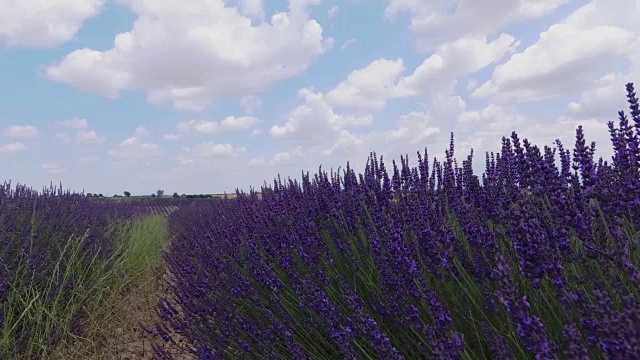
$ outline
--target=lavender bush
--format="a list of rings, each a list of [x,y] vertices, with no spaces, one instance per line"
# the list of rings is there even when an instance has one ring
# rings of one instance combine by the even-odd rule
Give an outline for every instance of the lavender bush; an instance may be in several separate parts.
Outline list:
[[[122,265],[130,266],[131,245],[123,241],[129,232],[131,220],[149,213],[144,208],[105,200],[94,200],[53,187],[37,192],[23,185],[12,187],[9,182],[0,185],[0,358],[49,358],[72,339],[82,337],[89,318],[96,315],[94,310],[102,304],[106,294],[119,284],[118,279],[131,280],[131,274],[124,274]]]
[[[350,359],[516,359],[640,359],[639,257],[640,199],[640,111],[632,83],[627,85],[631,122],[621,110],[618,125],[608,124],[615,155],[611,161],[594,160],[595,142],[588,145],[582,127],[577,127],[575,147],[572,153],[557,139],[555,148],[539,148],[514,133],[502,139],[501,152],[486,154],[486,171],[480,178],[472,172],[473,151],[459,167],[454,157],[453,133],[445,161],[429,164],[427,150],[419,154],[414,168],[404,156],[389,167],[372,152],[363,174],[356,174],[348,164],[343,171],[302,175],[301,181],[276,179],[272,187],[263,187],[260,201],[257,193],[238,193],[237,200],[208,201],[181,207],[171,215],[171,231],[177,236],[165,257],[174,283],[157,308],[163,320],[155,330],[168,342],[177,342],[178,336],[189,340],[188,352],[199,358]],[[157,346],[156,356],[171,359],[170,353]]]

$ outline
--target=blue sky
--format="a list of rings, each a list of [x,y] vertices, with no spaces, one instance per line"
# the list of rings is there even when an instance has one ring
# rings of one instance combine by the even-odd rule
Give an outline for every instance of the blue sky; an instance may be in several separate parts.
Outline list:
[[[75,190],[113,195],[128,190],[135,194],[148,194],[162,188],[167,193],[217,193],[258,186],[278,175],[299,177],[301,171],[344,166],[348,160],[359,171],[372,150],[390,159],[428,148],[430,157],[443,158],[451,130],[456,134],[456,157],[461,160],[474,148],[476,173],[483,170],[485,151],[499,151],[501,137],[515,131],[540,146],[551,145],[557,137],[572,148],[575,126],[583,124],[588,140],[598,142],[598,156],[611,157],[606,121],[615,120],[617,110],[626,109],[624,84],[639,80],[640,0],[483,0],[450,0],[432,2],[409,0],[275,0],[189,0],[88,0],[0,1],[0,178],[40,187],[53,182]]]

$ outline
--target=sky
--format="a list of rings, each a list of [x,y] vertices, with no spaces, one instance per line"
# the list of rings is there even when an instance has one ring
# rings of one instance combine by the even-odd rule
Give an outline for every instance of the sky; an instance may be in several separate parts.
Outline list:
[[[484,170],[485,151],[500,152],[501,138],[515,132],[542,148],[558,139],[573,149],[576,126],[583,125],[587,141],[597,142],[596,158],[611,159],[612,151],[606,124],[628,109],[624,84],[640,79],[640,0],[266,0],[47,0],[0,0],[0,179],[40,188],[53,182],[71,190],[114,195],[129,191],[135,195],[146,195],[161,189],[168,193],[223,193],[272,183],[274,176],[300,178],[301,172],[344,168],[347,162],[361,173],[372,150],[389,161],[407,153],[415,166],[418,152],[427,148],[430,160],[443,158],[453,131],[458,161],[464,160],[473,148],[476,175]]]

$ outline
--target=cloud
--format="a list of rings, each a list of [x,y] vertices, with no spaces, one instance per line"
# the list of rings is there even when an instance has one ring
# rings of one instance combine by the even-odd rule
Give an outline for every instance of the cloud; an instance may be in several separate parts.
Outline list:
[[[249,129],[262,121],[254,117],[250,116],[234,117],[236,116],[228,116],[222,121],[221,126],[222,130],[233,131],[239,131]]]
[[[399,147],[402,151],[406,151],[405,145],[409,144],[413,147],[433,141],[436,135],[441,138],[440,141],[445,141],[447,140],[443,133],[452,128],[452,120],[466,111],[466,102],[459,96],[450,96],[443,93],[433,95],[428,105],[421,111],[413,111],[400,116],[396,121],[394,129],[383,132],[385,141],[390,148]]]
[[[316,144],[324,142],[331,142],[343,128],[355,126],[367,126],[373,123],[373,115],[357,116],[348,116],[335,113],[332,107],[327,101],[322,93],[314,92],[313,89],[303,88],[298,91],[298,96],[304,100],[303,104],[291,111],[285,124],[272,126],[269,132],[273,138],[283,139],[292,141]]]
[[[197,145],[192,148],[191,153],[196,156],[202,158],[220,158],[237,157],[241,153],[245,152],[247,148],[236,148],[230,144],[224,144],[214,143],[213,141],[209,141]]]
[[[502,33],[498,38],[489,42],[486,37],[467,37],[438,46],[434,54],[425,59],[422,64],[418,66],[412,74],[400,79],[395,90],[395,96],[422,96],[434,94],[443,88],[452,86],[458,77],[476,72],[498,61],[507,54],[514,52],[517,43],[512,35]]]
[[[180,134],[168,134],[163,136],[163,139],[168,140],[178,140],[182,137],[181,136]]]
[[[66,55],[62,60],[41,69],[46,77],[53,81],[65,83],[81,90],[97,94],[110,99],[114,99],[119,98],[119,91],[125,88],[132,82],[132,78],[131,74],[119,68],[119,63],[111,53],[97,51],[86,48],[82,48]]]
[[[521,126],[526,122],[526,118],[522,115],[495,104],[488,104],[486,107],[480,110],[466,111],[458,115],[457,120],[460,125],[459,129],[467,131],[473,131],[474,134],[483,135],[490,133],[495,138],[499,138],[503,135],[509,135],[516,126]]]
[[[476,172],[481,171],[484,164],[484,152],[499,150],[499,139],[504,135],[509,135],[513,129],[527,129],[526,125],[536,123],[511,109],[491,104],[478,110],[468,110],[467,105],[463,98],[457,95],[448,95],[446,91],[432,96],[422,110],[414,110],[399,116],[392,128],[378,130],[357,134],[344,134],[329,147],[325,146],[320,152],[324,164],[329,163],[334,166],[343,165],[348,160],[357,165],[363,164],[369,151],[375,151],[379,156],[383,155],[387,159],[398,159],[399,155],[409,154],[413,162],[415,157],[410,155],[427,147],[430,162],[436,157],[441,160],[444,158],[444,151],[448,146],[450,132],[454,132],[456,149],[455,156],[459,162],[467,156],[472,148],[474,149],[474,168]],[[318,150],[305,148],[309,154],[313,154]]]
[[[327,15],[330,19],[331,18],[335,17],[339,10],[339,6],[335,5],[334,5],[327,11]]]
[[[231,144],[227,143],[223,144],[210,141],[191,146],[187,146],[183,147],[183,154],[173,158],[183,165],[196,164],[205,164],[212,165],[225,163],[230,160],[237,159],[248,150],[244,147],[235,147]]]
[[[153,143],[146,143],[141,140],[149,135],[149,131],[143,127],[138,127],[130,138],[126,139],[116,146],[116,147],[107,151],[109,155],[115,158],[123,161],[134,162],[138,160],[153,158],[161,154],[162,150],[160,145]]]
[[[248,95],[243,97],[242,97],[240,102],[242,107],[243,107],[248,114],[252,114],[254,110],[258,109],[259,108],[263,105],[263,100],[260,98],[256,96],[252,95]]]
[[[569,24],[554,24],[546,31],[541,33],[538,41],[523,51],[512,56],[510,60],[496,67],[490,80],[481,85],[471,95],[475,97],[491,97],[497,101],[529,101],[562,96],[574,93],[589,86],[595,80],[598,73],[607,68],[632,50],[631,45],[639,39],[638,35],[618,27],[605,25],[587,29],[581,29]]]
[[[24,144],[20,142],[15,142],[8,144],[4,145],[0,145],[0,155],[9,154],[13,154],[21,152],[25,150],[26,148]]]
[[[67,169],[57,164],[51,163],[46,163],[41,165],[41,168],[45,170],[49,173],[51,174],[55,174],[62,173],[67,171]]]
[[[131,30],[117,35],[112,49],[101,51],[85,48],[76,50],[42,69],[45,76],[54,81],[68,84],[76,88],[110,98],[117,98],[122,90],[135,89],[145,91],[149,104],[171,102],[176,110],[200,111],[211,105],[215,98],[247,95],[265,90],[275,82],[301,74],[322,54],[332,47],[333,41],[323,37],[323,29],[317,21],[309,18],[309,7],[320,1],[291,1],[288,12],[274,14],[269,22],[253,27],[250,19],[239,13],[236,7],[225,7],[222,1],[194,0],[187,3],[176,0],[118,0],[138,17]],[[244,1],[245,10],[254,9],[255,1]]]
[[[73,118],[65,120],[56,122],[57,125],[65,127],[79,129],[83,129],[88,127],[88,122],[86,119],[82,118]]]
[[[321,112],[313,112],[310,106],[300,105],[307,111],[299,111],[306,116],[277,129],[288,136],[278,137],[279,133],[272,131],[272,137],[289,140],[296,140],[296,152],[302,156],[291,156],[291,161],[279,163],[278,171],[296,166],[311,169],[319,164],[326,168],[344,165],[348,161],[356,165],[363,165],[369,151],[375,151],[386,158],[396,158],[401,154],[413,154],[427,145],[431,159],[435,156],[442,159],[449,140],[449,132],[454,131],[456,140],[456,155],[459,160],[465,158],[472,147],[475,151],[476,164],[483,164],[484,151],[495,150],[501,136],[510,134],[513,129],[522,128],[532,121],[511,109],[493,104],[478,110],[468,110],[466,102],[461,96],[448,94],[448,89],[432,95],[422,110],[414,110],[396,117],[395,122],[391,127],[355,133],[335,125],[335,123],[318,117]],[[273,158],[263,155],[251,159],[248,165],[255,167],[264,167],[276,164]],[[322,96],[307,89],[301,93],[307,96],[305,103],[316,101],[321,103]],[[332,116],[345,116],[331,111]],[[312,126],[313,132],[307,129]],[[479,154],[483,160],[478,160]]]
[[[219,125],[216,121],[198,120],[193,119],[188,121],[179,122],[176,126],[179,132],[186,133],[195,133],[206,134],[215,133],[219,131]]]
[[[58,125],[70,128],[78,129],[73,137],[67,132],[58,132],[54,134],[54,138],[59,142],[68,144],[72,142],[83,145],[96,144],[101,144],[107,139],[99,135],[96,131],[85,129],[88,125],[85,119],[72,119],[56,123]]]
[[[259,23],[264,21],[265,16],[265,12],[263,0],[238,0],[238,7],[240,14],[241,14],[255,20]]]
[[[105,0],[85,0],[81,1],[67,0],[44,1],[36,0],[22,0],[18,1],[0,1],[0,42],[9,47],[26,47],[49,48],[57,47],[69,41],[73,40],[85,20],[98,14],[102,10]]]
[[[506,55],[513,52],[518,44],[513,36],[508,34],[502,34],[497,38],[489,42],[486,37],[467,37],[438,46],[433,54],[424,60],[410,75],[402,76],[405,69],[402,59],[391,60],[383,59],[377,59],[365,67],[354,71],[343,81],[327,93],[326,98],[331,105],[364,111],[382,111],[390,97],[429,96],[440,92],[445,88],[450,88],[455,84],[458,77],[476,72],[498,61]]]
[[[427,138],[431,135],[439,133],[440,129],[438,127],[430,126],[424,126],[434,121],[430,117],[428,113],[415,111],[408,114],[402,115],[397,122],[397,128],[388,132],[389,139],[397,141],[404,139],[408,140],[409,143],[413,144],[424,143]]]
[[[296,148],[290,151],[279,152],[275,154],[269,159],[265,158],[265,156],[260,156],[250,159],[247,165],[253,167],[261,167],[279,165],[289,164],[293,159],[302,157],[304,154],[301,146],[297,146]]]
[[[321,155],[326,156],[333,155],[337,152],[347,153],[352,152],[350,153],[358,152],[362,151],[362,145],[366,143],[358,136],[351,133],[347,130],[342,129],[339,133],[334,143],[329,147],[324,147],[320,152]],[[353,152],[348,150],[355,150]]]
[[[491,107],[477,112],[467,111],[465,102],[462,97],[449,95],[457,76],[478,70],[496,61],[515,46],[515,38],[505,34],[492,41],[482,38],[468,38],[441,46],[437,55],[452,61],[449,74],[430,73],[419,67],[410,75],[401,78],[402,66],[396,66],[386,81],[380,81],[376,76],[375,65],[388,64],[393,60],[378,59],[368,66],[355,71],[344,81],[340,83],[326,95],[309,88],[299,89],[298,96],[304,101],[290,113],[285,124],[271,126],[270,133],[272,138],[296,143],[297,153],[306,154],[295,158],[298,166],[321,163],[339,165],[349,160],[364,161],[369,151],[397,155],[408,151],[412,152],[426,144],[432,145],[439,151],[448,148],[448,131],[469,132],[477,128],[499,131],[522,120],[522,116],[517,116],[501,107]],[[392,97],[403,97],[412,95],[429,96],[429,102],[422,111],[412,111],[396,118],[395,127],[352,132],[347,128],[355,126],[365,127],[373,123],[373,115],[354,116],[338,112],[332,105],[336,102],[351,106],[341,106],[350,109],[382,109],[386,100]],[[275,165],[274,160],[264,155],[250,159],[249,166]],[[469,137],[460,142],[463,149],[469,149],[473,144],[477,145],[482,142]],[[431,88],[417,85],[426,84],[431,80],[441,86]],[[455,54],[465,57],[476,57],[465,62],[458,61]],[[360,91],[369,91],[368,95],[352,96]],[[497,116],[505,116],[505,122],[501,123]],[[401,60],[396,60],[395,65],[402,65]],[[343,89],[353,89],[349,93]]]
[[[78,161],[82,163],[95,163],[99,161],[100,160],[100,156],[94,155],[91,155],[87,156],[83,156],[78,158]]]
[[[251,128],[260,122],[260,120],[251,116],[243,116],[239,117],[233,116],[228,116],[220,123],[215,121],[201,120],[197,120],[193,119],[188,121],[180,122],[176,126],[179,132],[184,133],[212,134],[221,131],[237,131],[246,130]]]
[[[138,126],[134,131],[133,137],[136,138],[141,138],[150,136],[150,132],[146,127],[142,126]]]
[[[468,36],[477,36],[481,37],[493,34],[506,26],[523,20],[537,18],[551,13],[571,0],[489,0],[427,1],[405,0],[386,0],[384,16],[388,21],[394,22],[400,13],[409,12],[412,16],[410,24],[411,30],[420,36],[415,46],[421,51],[429,51],[439,44]]]
[[[347,78],[326,94],[326,98],[329,104],[362,110],[378,111],[383,109],[386,104],[387,98],[391,96],[398,78],[405,69],[402,59],[399,58],[395,60],[381,59],[375,60],[365,67],[354,71],[349,74]]]
[[[84,130],[80,130],[76,132],[76,142],[80,144],[97,144],[101,143],[105,141],[105,138],[99,136],[95,131]]]
[[[478,85],[477,83],[477,79],[472,78],[470,79],[469,79],[467,83],[466,90],[471,91],[473,91]]]
[[[638,78],[631,75],[628,76],[621,73],[610,73],[605,75],[593,83],[590,88],[586,89],[582,94],[577,102],[573,101],[568,104],[564,116],[571,118],[605,118],[610,116],[615,109],[621,110],[626,108],[627,104],[621,92],[625,87],[628,78]]]
[[[62,143],[69,143],[72,141],[71,137],[68,133],[64,132],[59,132],[54,135],[54,138],[58,141]]]
[[[561,23],[551,25],[545,32],[541,33],[538,40],[522,52],[514,55],[509,61],[495,69],[491,79],[476,90],[473,96],[480,97],[489,97],[494,101],[532,101],[578,93],[593,86],[601,88],[606,76],[614,69],[619,69],[631,63],[631,73],[618,76],[627,76],[627,81],[640,74],[640,52],[637,47],[640,42],[640,23],[636,20],[640,15],[640,7],[637,0],[624,0],[613,2],[601,0],[593,0],[575,10]],[[619,86],[611,84],[607,86]],[[616,80],[620,84],[620,79]]]
[[[564,22],[578,29],[589,29],[600,26],[609,25],[613,25],[637,33],[640,29],[640,23],[636,20],[640,14],[640,8],[637,0],[619,0],[614,2],[605,0],[592,0],[579,8],[568,16]]]
[[[342,45],[340,49],[340,50],[344,50],[348,47],[357,43],[357,39],[353,38],[350,39],[345,41]]]
[[[37,136],[37,128],[33,126],[23,126],[15,125],[4,129],[3,134],[5,137],[20,138],[31,138]]]

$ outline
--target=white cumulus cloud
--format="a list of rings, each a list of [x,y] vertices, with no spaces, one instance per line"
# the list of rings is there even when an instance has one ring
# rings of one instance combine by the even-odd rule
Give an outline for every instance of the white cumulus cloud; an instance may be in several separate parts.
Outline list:
[[[343,128],[355,126],[366,126],[372,124],[373,120],[373,115],[355,116],[346,115],[336,113],[323,94],[319,92],[314,92],[313,89],[303,88],[298,91],[298,96],[303,99],[303,104],[297,107],[289,113],[287,121],[282,125],[276,125],[272,126],[269,132],[273,138],[284,139],[293,141],[309,143],[330,142],[337,136]]]
[[[571,0],[486,0],[480,1],[472,0],[434,1],[406,0],[385,0],[387,5],[384,12],[385,18],[390,21],[395,21],[398,15],[404,12],[411,13],[410,29],[420,36],[416,45],[419,50],[428,51],[440,44],[469,36],[489,36],[509,25],[521,21],[540,17],[551,13]]]
[[[79,130],[76,134],[76,142],[80,144],[98,144],[104,142],[105,140],[104,138],[99,136],[95,131],[89,130]]]
[[[473,96],[480,97],[489,97],[495,101],[530,101],[576,94],[592,87],[602,87],[602,83],[607,75],[631,65],[631,71],[621,75],[627,77],[627,81],[633,81],[633,75],[640,76],[640,24],[637,20],[640,16],[640,0],[622,0],[613,2],[604,0],[592,0],[577,9],[561,22],[549,26],[547,30],[541,33],[537,41],[519,53],[512,56],[510,60],[495,69],[491,78],[474,91]]]
[[[15,142],[4,145],[0,145],[0,154],[13,154],[24,151],[26,147],[23,143],[19,142]]]
[[[186,121],[180,122],[176,125],[177,130],[182,133],[193,134],[209,134],[216,133],[220,131],[238,131],[250,129],[260,122],[258,118],[251,116],[242,116],[238,117],[234,116],[228,116],[221,122],[206,120],[198,120],[194,119]]]
[[[248,95],[243,97],[242,97],[240,102],[242,107],[243,107],[248,114],[252,114],[255,110],[259,108],[263,105],[263,101],[261,98],[254,95]]]
[[[31,138],[37,136],[37,128],[33,126],[25,126],[16,125],[5,128],[3,131],[3,135],[7,137],[18,138]]]
[[[161,154],[162,150],[161,146],[155,143],[147,142],[143,142],[143,139],[149,135],[149,131],[144,127],[138,127],[132,136],[126,139],[113,148],[108,151],[109,155],[117,159],[124,161],[133,161],[147,159],[155,157]]]
[[[98,15],[106,0],[51,0],[47,1],[37,0],[2,0],[0,4],[0,42],[9,47],[27,47],[50,48],[56,47],[74,39],[86,19]]]
[[[229,116],[224,119],[221,123],[221,128],[228,131],[239,131],[249,129],[253,127],[261,121],[255,117],[249,116],[240,116],[242,117]]]
[[[309,7],[320,1],[291,1],[289,11],[274,14],[269,22],[254,26],[250,18],[239,13],[237,7],[226,7],[222,1],[194,0],[187,2],[176,0],[118,0],[136,14],[137,18],[130,31],[118,34],[114,40],[114,47],[104,51],[86,48],[76,50],[42,69],[49,79],[110,98],[117,98],[122,90],[135,89],[145,91],[149,103],[158,104],[168,101],[178,110],[201,111],[211,104],[214,99],[224,96],[244,96],[267,89],[273,83],[302,73],[322,54],[332,46],[333,40],[323,37],[323,29],[317,21],[309,18]],[[243,1],[241,9],[252,16],[259,15],[260,1]]]
[[[486,37],[467,37],[438,46],[434,54],[425,59],[421,65],[417,67],[412,74],[402,78],[399,82],[395,92],[396,96],[406,96],[429,95],[439,92],[442,88],[449,87],[455,82],[458,77],[476,72],[498,61],[507,54],[514,52],[517,43],[512,35],[502,33],[498,38],[489,42]]]
[[[53,163],[46,163],[41,165],[41,168],[52,174],[57,174],[62,173],[67,171],[67,169],[57,164]]]
[[[391,95],[398,79],[401,74],[405,69],[402,59],[399,58],[395,60],[379,59],[372,62],[364,68],[356,70],[349,74],[346,80],[340,83],[326,94],[327,100],[330,104],[363,110],[382,110],[386,104],[386,101]]]
[[[88,127],[88,122],[86,119],[82,118],[73,118],[65,120],[56,122],[57,125],[64,127],[79,129],[83,129]]]

